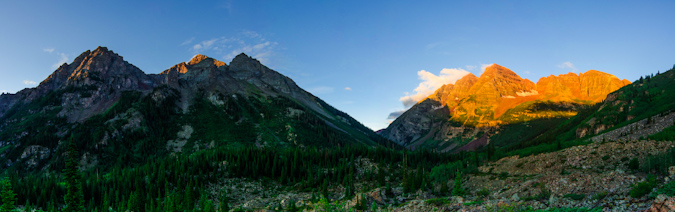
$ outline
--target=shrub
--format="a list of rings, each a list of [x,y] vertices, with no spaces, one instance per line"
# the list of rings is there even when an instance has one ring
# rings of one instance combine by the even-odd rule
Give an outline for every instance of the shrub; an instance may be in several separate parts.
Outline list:
[[[637,170],[639,167],[639,160],[636,158],[632,158],[634,159],[631,159],[628,165],[629,168],[633,170]]]
[[[478,191],[477,195],[482,197],[486,197],[489,196],[490,193],[488,189],[486,188],[482,188],[482,189]]]
[[[429,199],[424,201],[428,204],[431,204],[436,206],[440,206],[451,203],[450,202],[450,201],[445,198],[437,198],[433,199]]]
[[[609,159],[611,157],[608,155],[606,155],[602,157],[602,160],[606,160],[605,161]]]
[[[591,197],[591,199],[596,200],[604,199],[608,194],[608,192],[607,191],[603,191],[601,192],[600,192]]]
[[[583,194],[568,194],[564,195],[564,197],[569,198],[573,200],[582,200],[587,195]]]
[[[499,178],[503,180],[505,179],[509,176],[507,172],[502,172],[499,174]]]
[[[630,190],[629,195],[634,198],[639,198],[651,192],[652,190],[656,185],[656,179],[654,176],[650,175],[647,180],[638,183],[634,185],[632,189]]]
[[[655,192],[655,195],[664,194],[668,196],[675,196],[675,181],[671,181],[665,184]]]

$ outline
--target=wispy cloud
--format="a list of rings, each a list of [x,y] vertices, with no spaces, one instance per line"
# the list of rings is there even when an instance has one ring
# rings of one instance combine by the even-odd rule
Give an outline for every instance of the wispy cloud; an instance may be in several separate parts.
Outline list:
[[[276,42],[267,40],[264,36],[256,32],[247,30],[244,30],[233,36],[226,36],[204,40],[196,43],[189,48],[192,53],[215,54],[220,57],[225,61],[229,61],[237,55],[241,53],[245,53],[250,56],[257,59],[266,65],[270,67],[270,59],[275,56],[278,43]]]
[[[399,99],[403,104],[405,108],[408,108],[432,94],[440,87],[445,84],[450,84],[454,83],[461,78],[470,73],[464,69],[458,68],[451,69],[443,68],[438,76],[432,73],[423,70],[417,71],[418,78],[423,81],[413,91],[413,93],[407,93]]]
[[[225,9],[228,13],[230,15],[232,15],[233,11],[232,0],[226,0],[224,1],[220,1],[217,7]]]
[[[345,87],[344,89],[348,91],[352,91],[352,88],[350,87]]]
[[[391,120],[392,121],[394,120],[404,113],[407,110],[400,110],[392,112],[388,115],[387,120]]]
[[[23,83],[26,85],[36,85],[37,83],[38,82],[28,80],[24,80]]]
[[[182,46],[187,45],[191,43],[195,40],[195,37],[191,37],[193,38],[190,38],[186,40],[182,43],[180,45]]]
[[[529,71],[524,71],[525,74],[531,74],[531,72]]]
[[[50,54],[54,54],[55,53],[58,57],[59,58],[58,62],[52,65],[52,68],[55,69],[62,65],[63,63],[67,63],[69,60],[68,55],[64,53],[58,52],[53,48],[46,48],[42,50]]]
[[[52,68],[55,69],[62,65],[63,64],[68,62],[69,60],[68,56],[64,53],[57,53],[57,54],[59,57],[60,58],[58,62],[52,65]]]
[[[426,49],[429,50],[433,49],[442,45],[446,44],[446,42],[437,42],[435,43],[431,43],[426,45]]]
[[[333,87],[323,86],[316,86],[318,87],[309,88],[308,91],[309,92],[316,95],[317,94],[326,94],[331,93],[335,90],[334,89]]]
[[[466,70],[470,71],[476,69],[477,67],[478,66],[470,65],[466,65],[465,68],[466,66]]]
[[[482,67],[480,69],[481,71],[479,75],[479,76],[483,74],[485,72],[486,68],[491,66],[495,64],[493,63],[491,64],[483,64],[479,65]]]
[[[199,51],[203,49],[210,49],[216,41],[220,40],[217,37],[216,39],[206,40],[194,45],[192,48],[193,51]]]
[[[6,90],[0,90],[0,94],[4,94],[9,92]]]
[[[558,65],[556,66],[562,69],[566,69],[568,68],[574,70],[572,71],[576,71],[577,70],[575,66],[570,62],[569,61]]]

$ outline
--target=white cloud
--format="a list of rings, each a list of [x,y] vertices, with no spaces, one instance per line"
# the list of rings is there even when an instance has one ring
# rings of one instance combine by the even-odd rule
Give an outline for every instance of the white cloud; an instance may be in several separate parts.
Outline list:
[[[467,68],[465,69],[470,71],[473,70],[477,68],[477,66],[469,65],[464,66]]]
[[[69,60],[68,56],[64,53],[57,53],[57,56],[58,54],[60,58],[58,62],[53,65],[52,66],[53,69],[55,69],[62,65],[63,63],[67,63]]]
[[[242,34],[250,38],[254,38],[261,37],[261,35],[253,31],[248,30],[244,30],[243,29]]]
[[[466,70],[459,68],[451,69],[443,68],[438,76],[432,73],[422,70],[418,71],[418,76],[422,81],[414,91],[415,92],[411,94],[406,92],[405,96],[404,96],[399,99],[403,104],[407,108],[408,108],[432,94],[439,88],[443,85],[453,83],[470,73]]]
[[[193,51],[198,51],[204,49],[210,49],[210,48],[215,42],[219,40],[219,38],[215,38],[217,39],[214,39],[203,41],[197,44],[196,44],[192,47]]]
[[[67,54],[59,52],[55,52],[55,48],[49,48],[47,49],[43,49],[44,52],[47,52],[51,54],[54,53],[56,53],[57,56],[59,56],[59,58],[58,62],[52,65],[53,70],[54,69],[56,69],[59,67],[64,63],[67,63],[69,60]]]
[[[348,91],[352,91],[352,88],[350,87],[345,87],[344,89]]]
[[[26,85],[36,85],[37,83],[35,81],[25,80],[22,82]]]
[[[257,59],[267,66],[270,66],[270,59],[275,56],[277,42],[266,40],[262,35],[252,31],[244,30],[234,36],[230,37],[222,37],[205,40],[193,45],[189,48],[193,53],[214,54],[221,58],[225,61],[229,61],[239,54],[244,53],[252,57]]]
[[[481,64],[481,71],[479,75],[479,76],[483,74],[485,72],[486,68],[491,66],[495,64],[493,63],[491,64]]]
[[[523,72],[526,74],[532,74],[530,73],[532,72],[528,71]]]
[[[0,90],[0,94],[4,94],[9,92],[6,90]]]
[[[556,66],[562,69],[570,68],[571,69],[574,71],[576,71],[577,70],[575,66],[570,62],[569,61],[558,65]]]
[[[193,38],[190,38],[182,43],[180,45],[182,46],[187,45],[193,42],[195,38],[196,37],[191,37]]]
[[[320,94],[325,94],[332,93],[334,90],[334,88],[326,86],[319,86],[317,87],[309,88],[308,91],[309,92],[315,95]]]

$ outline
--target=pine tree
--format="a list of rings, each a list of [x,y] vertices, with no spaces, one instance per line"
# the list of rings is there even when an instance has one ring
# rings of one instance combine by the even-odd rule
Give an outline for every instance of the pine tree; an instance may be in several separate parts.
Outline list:
[[[139,199],[139,195],[138,192],[132,192],[132,193],[128,201],[128,205],[127,207],[129,211],[134,212],[140,212],[142,207],[141,202]]]
[[[463,196],[465,193],[464,189],[462,187],[461,176],[461,172],[457,171],[456,177],[454,185],[454,190],[453,188],[452,195],[455,196]]]
[[[225,195],[223,195],[220,201],[219,207],[219,211],[222,212],[227,212],[231,209],[230,208],[227,196]]]
[[[447,182],[442,182],[441,184],[440,191],[440,195],[446,195],[448,193],[449,187],[447,186]]]
[[[77,165],[77,160],[76,158],[78,154],[74,141],[71,140],[68,147],[66,163],[66,168],[63,170],[66,183],[66,194],[64,198],[66,206],[63,211],[66,212],[77,212],[84,211],[84,204],[82,188],[80,180],[81,178]]]
[[[0,209],[1,212],[11,212],[16,211],[16,206],[15,208],[14,203],[16,200],[16,195],[13,191],[9,179],[5,178],[1,181],[2,187],[2,191],[0,195],[1,195],[2,203],[3,203]]]

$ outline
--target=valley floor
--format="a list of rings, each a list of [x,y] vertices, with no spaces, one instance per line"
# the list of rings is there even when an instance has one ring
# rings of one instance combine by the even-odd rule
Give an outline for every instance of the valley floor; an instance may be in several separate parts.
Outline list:
[[[354,198],[346,200],[341,195],[331,196],[335,201],[330,203],[321,201],[311,192],[284,191],[282,186],[241,179],[229,179],[211,186],[224,190],[236,198],[232,201],[234,208],[263,211],[287,208],[290,202],[295,202],[298,209],[306,211],[343,211],[347,208],[371,211],[375,207],[379,211],[523,211],[550,210],[556,208],[582,208],[609,211],[643,211],[652,207],[653,197],[632,198],[629,194],[634,184],[646,180],[649,176],[643,172],[631,169],[629,165],[631,159],[638,158],[640,164],[650,163],[643,158],[664,152],[668,149],[675,147],[675,143],[668,141],[622,141],[616,142],[596,143],[568,148],[560,151],[523,157],[513,156],[489,163],[478,168],[478,173],[465,177],[464,187],[469,193],[463,197],[440,197],[428,192],[403,193],[403,188],[393,188],[388,196],[385,188],[363,189],[368,184],[357,184],[358,191]],[[657,177],[657,182],[667,182],[674,178],[675,168],[670,175]],[[343,188],[332,188],[330,193],[341,194]],[[366,163],[362,161],[360,167],[363,168]]]

